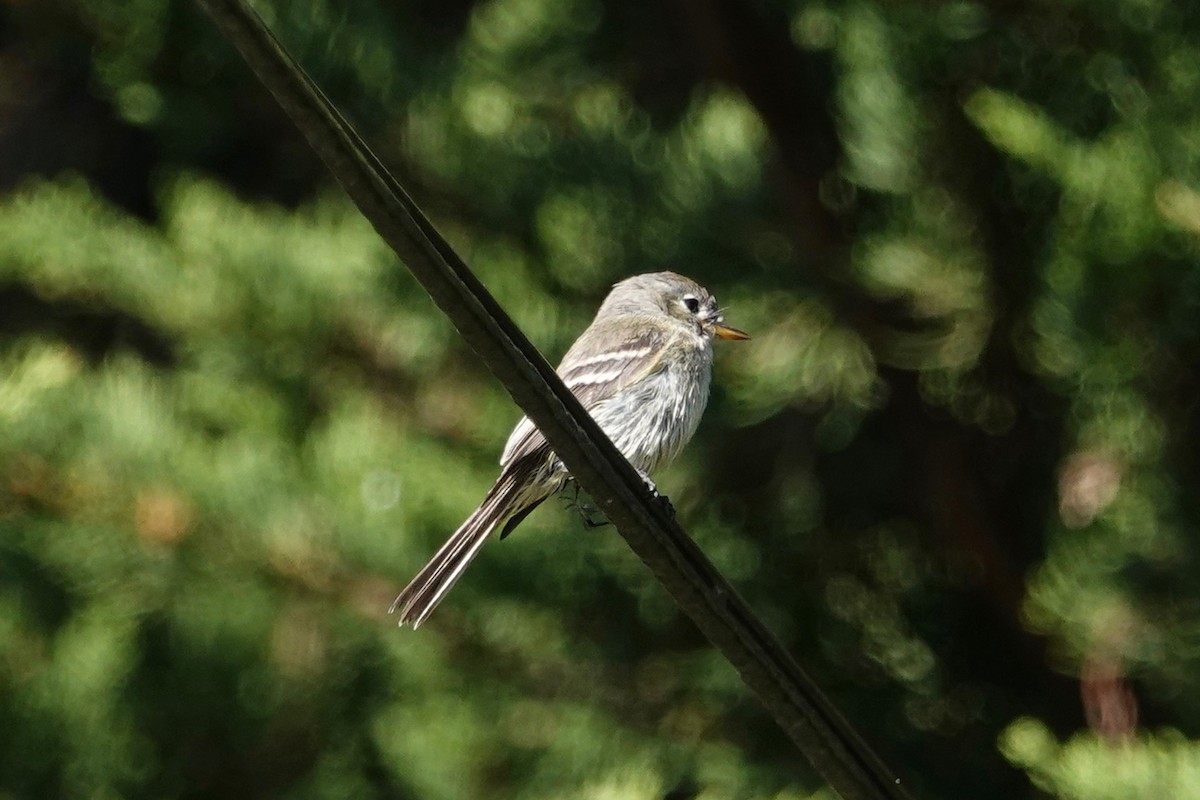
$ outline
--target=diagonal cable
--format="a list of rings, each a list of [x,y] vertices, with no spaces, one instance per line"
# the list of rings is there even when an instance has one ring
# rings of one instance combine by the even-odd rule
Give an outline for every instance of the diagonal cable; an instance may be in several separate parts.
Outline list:
[[[322,92],[297,65],[245,0],[197,0],[275,97],[361,211],[544,435],[575,477],[677,603],[725,657],[814,767],[845,800],[904,800],[909,796],[894,773],[888,769],[753,613],[680,526],[667,516],[628,464],[536,350]]]

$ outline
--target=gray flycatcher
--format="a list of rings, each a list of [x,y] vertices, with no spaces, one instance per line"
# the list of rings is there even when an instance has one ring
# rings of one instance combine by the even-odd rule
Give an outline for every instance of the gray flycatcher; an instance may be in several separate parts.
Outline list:
[[[673,460],[694,434],[707,401],[711,379],[714,339],[743,340],[750,336],[725,324],[713,295],[694,281],[671,271],[637,275],[615,284],[591,323],[567,352],[556,372],[617,448],[654,489],[650,475]],[[564,487],[571,476],[532,422],[522,417],[511,434],[500,460],[501,474],[479,505],[397,597],[389,612],[399,612],[399,624],[421,625],[462,575],[493,531],[500,528],[503,539],[536,507]]]

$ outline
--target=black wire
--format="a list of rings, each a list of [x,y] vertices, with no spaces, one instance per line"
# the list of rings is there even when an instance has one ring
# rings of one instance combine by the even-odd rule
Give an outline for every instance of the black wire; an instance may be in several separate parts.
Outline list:
[[[648,492],[639,476],[590,418],[547,363],[334,106],[300,68],[244,0],[198,0],[288,114],[362,212],[544,435],[576,478],[677,603],[725,657],[818,772],[846,800],[904,800],[910,796],[904,787],[753,613],[691,539]]]

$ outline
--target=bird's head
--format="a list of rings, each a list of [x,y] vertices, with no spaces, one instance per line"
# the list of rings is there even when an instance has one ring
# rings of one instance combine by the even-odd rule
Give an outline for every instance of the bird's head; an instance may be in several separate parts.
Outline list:
[[[697,332],[712,338],[731,340],[745,340],[751,337],[744,332],[726,324],[717,302],[708,290],[689,278],[673,272],[659,272],[633,276],[616,284],[602,306],[601,313],[660,316],[664,314],[673,320],[695,328]]]

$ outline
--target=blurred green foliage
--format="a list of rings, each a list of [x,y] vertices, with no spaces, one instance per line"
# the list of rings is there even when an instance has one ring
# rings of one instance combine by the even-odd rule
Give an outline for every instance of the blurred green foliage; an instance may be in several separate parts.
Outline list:
[[[1036,4],[706,1],[682,6],[604,0],[259,1],[255,6],[397,172],[492,291],[552,359],[562,354],[615,279],[671,266],[707,284],[754,340],[719,352],[713,400],[695,443],[659,482],[705,550],[921,797],[1200,797],[1200,591],[1196,576],[1200,325],[1200,10],[1160,1]],[[0,637],[0,797],[830,798],[829,793],[611,530],[586,531],[573,513],[549,503],[504,544],[490,546],[426,628],[396,632],[384,612],[393,594],[483,495],[517,410],[342,195],[208,21],[185,0],[53,0],[0,5]]]

